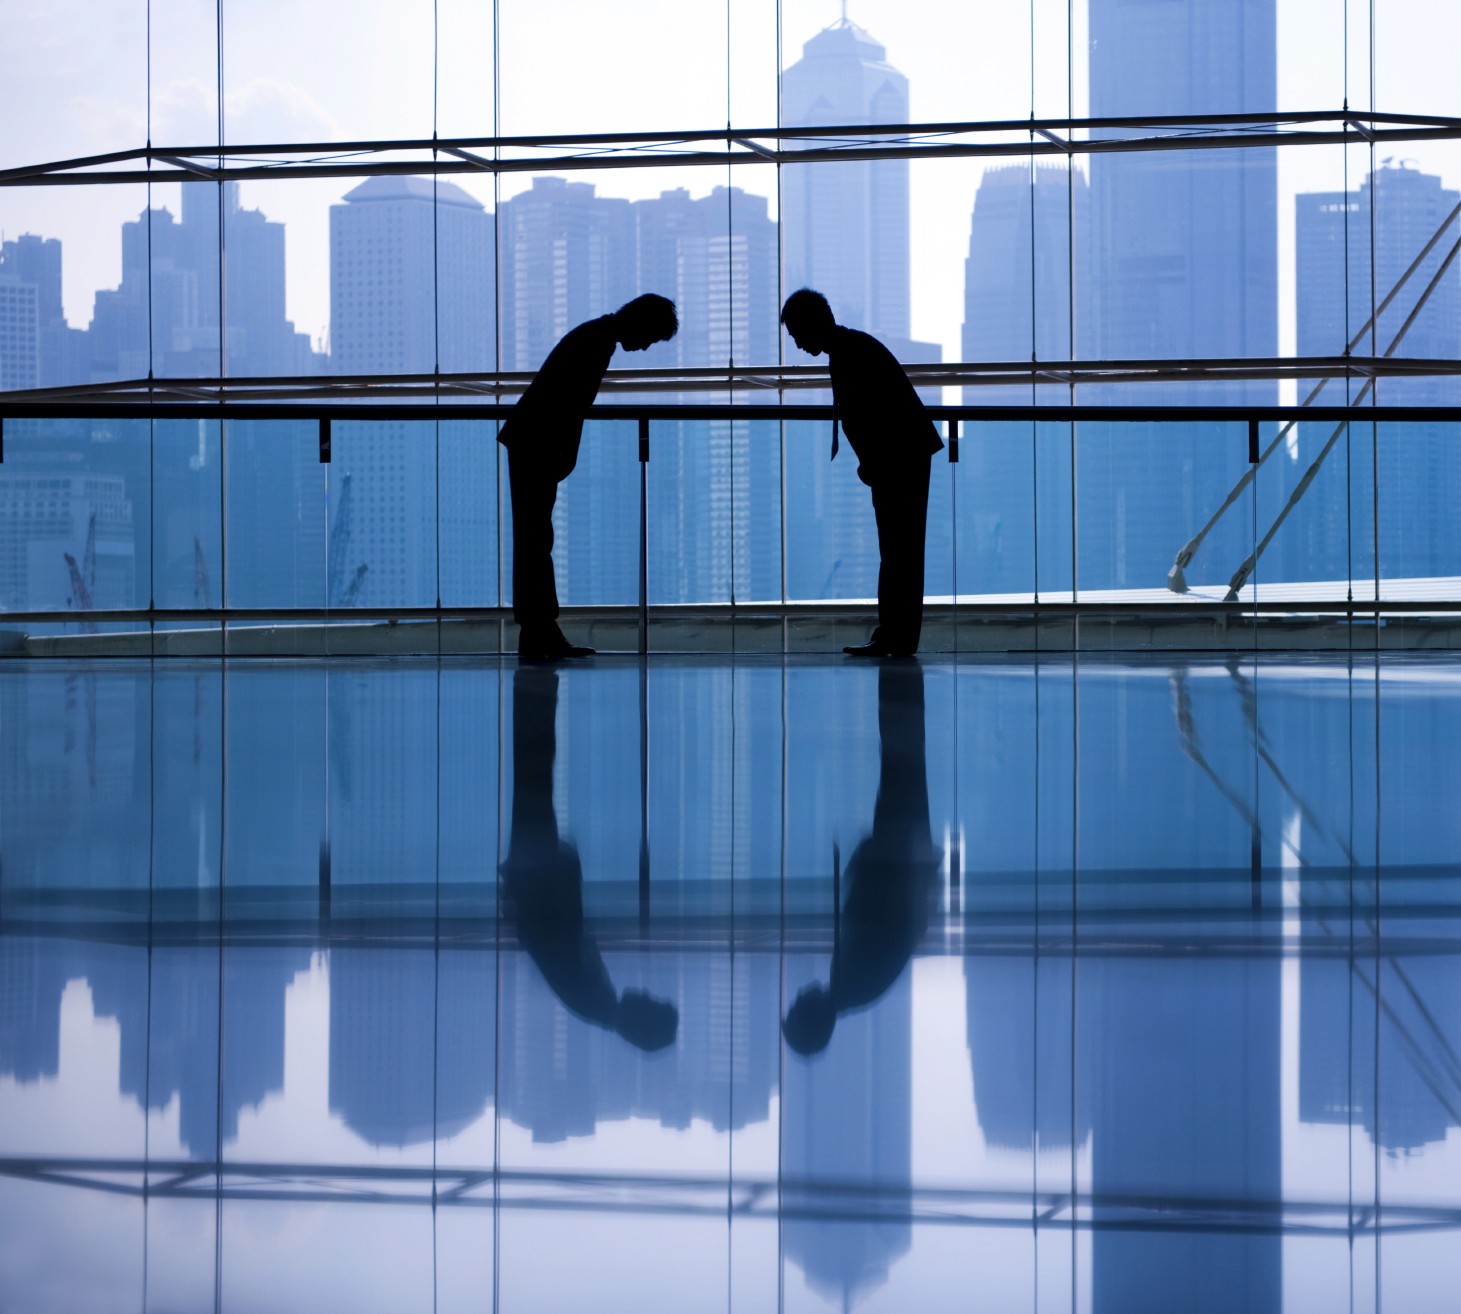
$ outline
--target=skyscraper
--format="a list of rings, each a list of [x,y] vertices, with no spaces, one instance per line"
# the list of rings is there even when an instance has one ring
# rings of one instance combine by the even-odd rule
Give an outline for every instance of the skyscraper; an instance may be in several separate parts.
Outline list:
[[[786,291],[809,285],[826,294],[840,322],[875,334],[904,360],[909,336],[909,166],[906,160],[849,163],[833,162],[787,168],[783,176],[784,215],[783,252]],[[802,58],[782,73],[782,119],[787,126],[832,126],[867,123],[905,123],[909,121],[908,79],[887,61],[887,50],[862,28],[844,18],[819,32],[804,44]]]
[[[1343,434],[1275,540],[1269,570],[1288,580],[1335,580],[1371,576],[1375,569],[1372,507],[1375,476],[1379,478],[1378,570],[1386,578],[1461,574],[1461,536],[1455,527],[1453,509],[1461,498],[1461,457],[1452,431],[1442,424],[1380,426],[1374,453],[1368,426]],[[1401,165],[1370,173],[1356,191],[1300,194],[1296,199],[1296,347],[1299,355],[1340,355],[1450,216],[1461,195],[1442,186],[1441,178]],[[1461,271],[1440,269],[1450,243],[1442,240],[1424,260],[1374,326],[1355,347],[1355,355],[1384,355],[1394,344],[1396,356],[1454,361],[1461,352]],[[1334,430],[1333,424],[1302,424],[1284,453],[1276,454],[1277,487],[1287,496],[1320,454]],[[1394,404],[1455,404],[1458,394],[1453,377],[1382,380],[1373,400]],[[1330,382],[1315,403],[1341,406],[1354,398],[1360,385]],[[1307,395],[1316,379],[1300,383],[1301,395]]]
[[[331,364],[340,375],[488,371],[494,367],[494,222],[481,203],[454,184],[417,178],[379,176],[365,180],[331,208]],[[496,447],[485,425],[439,435],[433,423],[378,423],[341,427],[331,468],[331,521],[325,589],[328,605],[431,605],[443,601],[486,603],[496,602]]]
[[[1270,149],[1104,153],[1091,156],[1089,277],[1078,301],[1077,355],[1086,360],[1272,357],[1277,349],[1276,152]],[[1213,426],[1082,425],[1077,434],[1078,582],[1081,589],[1161,585],[1178,549],[1217,507],[1246,466],[1244,435]],[[1219,0],[1199,5],[1177,0],[1090,0],[1090,113],[1097,117],[1275,111],[1277,101],[1275,0]],[[1256,383],[1086,388],[1080,401],[1141,404],[1270,403],[1277,399],[1274,384]],[[1198,565],[1227,577],[1248,552],[1249,530],[1228,516],[1211,537]]]
[[[62,244],[58,239],[25,234],[0,244],[0,306],[8,305],[10,310],[0,309],[0,322],[10,323],[17,302],[25,300],[25,294],[15,290],[28,285],[35,289],[36,361],[35,382],[29,385],[7,381],[12,371],[6,367],[13,348],[4,344],[7,328],[0,328],[0,389],[28,386],[50,387],[85,382],[89,376],[85,331],[71,328],[66,321],[62,304]]]
[[[38,301],[38,289],[34,284],[5,276],[4,266],[0,266],[0,390],[37,388],[40,377],[40,343]]]
[[[1282,1188],[1276,1123],[1280,1096],[1277,965],[1260,957],[1223,970],[1172,961],[1162,964],[1160,993],[1151,964],[1120,964],[1083,972],[1077,1004],[1085,1051],[1100,1056],[1087,1086],[1092,1134],[1091,1194],[1162,1191],[1172,1171],[1222,1197],[1274,1199]],[[1273,149],[1102,153],[1090,157],[1091,238],[1086,297],[1078,296],[1077,353],[1082,359],[1272,357],[1277,347],[1276,153]],[[1077,583],[1081,589],[1160,586],[1177,552],[1246,469],[1246,444],[1232,426],[1080,425],[1077,430]],[[1090,0],[1090,113],[1097,116],[1276,111],[1275,0],[1218,0],[1198,5],[1172,0]],[[1278,1236],[1172,1238],[1104,1230],[1099,1209],[1091,1277],[1093,1310],[1130,1309],[1181,1274],[1189,1290],[1208,1293],[1195,1308],[1276,1308],[1281,1254]],[[1139,403],[1273,402],[1273,384],[1195,385],[1080,388],[1079,400]],[[1227,578],[1251,544],[1249,528],[1230,516],[1197,559]],[[1189,1020],[1208,1019],[1202,1044],[1191,1040]],[[1220,1012],[1206,1001],[1223,996]]]
[[[1072,358],[1071,286],[1085,283],[1079,271],[1072,281],[1072,254],[1080,271],[1089,242],[1089,192],[1085,174],[1070,166],[1013,164],[986,169],[975,196],[965,270],[965,309],[961,359],[970,362],[1060,361]],[[961,506],[958,544],[960,593],[1026,592],[1068,581],[1070,556],[1069,501],[1069,427],[1002,424],[971,426],[965,446],[965,474],[973,489]],[[1067,404],[1068,390],[1023,385],[965,388],[963,400],[969,405]],[[1036,495],[1047,514],[1037,514]]]

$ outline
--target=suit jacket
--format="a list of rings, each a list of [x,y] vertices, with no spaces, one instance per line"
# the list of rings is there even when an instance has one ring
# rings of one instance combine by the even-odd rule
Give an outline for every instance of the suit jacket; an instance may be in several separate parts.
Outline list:
[[[841,427],[859,460],[859,476],[870,485],[899,470],[900,463],[938,451],[943,445],[931,418],[899,362],[883,344],[870,334],[836,325],[827,348],[834,404]]]
[[[575,468],[584,424],[617,345],[613,316],[607,315],[571,328],[550,352],[525,392],[513,407],[500,432],[499,441],[511,451],[531,447],[559,483]]]

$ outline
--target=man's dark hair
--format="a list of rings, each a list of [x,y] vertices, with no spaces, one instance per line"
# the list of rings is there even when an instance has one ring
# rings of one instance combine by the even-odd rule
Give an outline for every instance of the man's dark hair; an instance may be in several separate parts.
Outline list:
[[[659,294],[645,293],[622,305],[614,315],[622,323],[642,327],[657,341],[669,340],[677,333],[679,325],[675,302]]]
[[[830,305],[824,295],[812,289],[804,287],[792,293],[785,301],[780,318],[781,322],[789,326],[795,321],[829,328],[836,323]]]

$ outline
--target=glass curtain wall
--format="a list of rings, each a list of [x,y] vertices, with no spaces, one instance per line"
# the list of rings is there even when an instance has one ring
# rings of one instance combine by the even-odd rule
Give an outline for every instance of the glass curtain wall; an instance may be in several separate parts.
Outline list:
[[[1074,381],[1069,362],[1273,362],[1290,356],[1452,360],[1461,354],[1461,152],[1449,141],[1109,151],[1130,126],[1061,129],[1061,119],[1315,111],[1447,115],[1454,81],[1444,60],[1461,19],[1410,0],[1008,1],[981,5],[789,0],[683,7],[445,0],[294,7],[268,0],[129,0],[104,14],[71,0],[16,16],[8,35],[3,168],[151,146],[190,153],[191,172],[155,162],[149,182],[0,187],[0,391],[135,381],[528,374],[567,329],[647,290],[676,298],[679,338],[614,365],[728,372],[654,401],[827,401],[817,389],[731,390],[730,372],[814,364],[777,330],[781,299],[803,284],[825,291],[841,323],[874,333],[904,362],[1022,367],[1023,380],[924,388],[928,400],[979,405],[1290,403],[1308,399],[1324,375],[1151,384]],[[0,609],[20,610],[491,607],[510,603],[510,518],[494,423],[393,422],[378,415],[336,427],[331,462],[321,463],[314,422],[11,421],[0,479]],[[928,523],[927,595],[967,602],[1132,601],[1430,596],[1461,573],[1450,507],[1461,489],[1452,425],[1267,424],[1256,474],[1237,427],[1068,423],[964,422],[958,461],[935,457]],[[876,592],[877,530],[850,451],[829,462],[827,425],[717,420],[656,424],[648,482],[648,598],[654,604],[866,601]],[[596,423],[555,513],[563,600],[606,607],[638,600],[638,479],[632,430]],[[555,135],[722,131],[773,148],[776,128],[829,130],[780,142],[790,158],[687,167],[615,146],[491,143]],[[1001,153],[917,159],[825,159],[864,140],[856,124],[1007,123],[980,138]],[[431,157],[454,170],[291,178],[273,163],[301,143],[336,165],[376,142],[487,141]],[[1318,404],[1456,403],[1456,379],[1330,379]],[[197,164],[255,165],[250,177],[220,182]],[[1210,135],[1218,126],[1191,121],[1170,134]]]

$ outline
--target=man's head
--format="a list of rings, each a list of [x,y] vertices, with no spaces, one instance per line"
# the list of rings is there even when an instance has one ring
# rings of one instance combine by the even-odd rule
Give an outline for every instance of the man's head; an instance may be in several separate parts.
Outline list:
[[[672,1003],[654,997],[641,989],[632,988],[624,990],[617,1003],[613,1029],[624,1039],[645,1052],[655,1052],[673,1043],[678,1028],[678,1010]]]
[[[823,1051],[829,1043],[835,1027],[836,1009],[829,991],[823,985],[813,984],[803,989],[791,1005],[782,1024],[783,1034],[790,1048],[802,1057],[810,1057]]]
[[[781,321],[799,348],[810,355],[819,355],[827,349],[832,331],[836,325],[829,303],[821,293],[803,287],[792,293],[785,302],[781,315]]]
[[[614,312],[615,333],[619,343],[626,351],[641,351],[655,343],[673,338],[678,330],[678,319],[674,302],[658,294],[648,293],[635,298]]]

